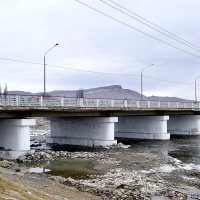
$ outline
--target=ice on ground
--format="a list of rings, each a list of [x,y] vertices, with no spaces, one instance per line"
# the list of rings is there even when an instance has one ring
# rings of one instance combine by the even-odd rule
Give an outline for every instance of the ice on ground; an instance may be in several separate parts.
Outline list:
[[[149,171],[147,170],[141,170],[141,173],[154,173],[158,172],[165,173],[170,173],[175,170],[179,168],[177,168],[171,165],[165,165],[163,166],[162,166],[158,168],[150,169]]]
[[[179,167],[182,169],[188,170],[192,170],[197,169],[195,170],[200,170],[200,165],[196,165],[191,163],[189,164],[185,164]]]
[[[175,166],[171,165],[165,165],[158,168],[156,168],[148,170],[141,170],[141,173],[157,173],[155,172],[162,173],[170,173],[174,171],[175,170],[183,169],[186,170],[200,170],[200,165],[196,165],[191,163],[189,164],[183,164]]]
[[[195,180],[197,178],[186,177],[188,176],[182,176],[183,179],[191,180]]]

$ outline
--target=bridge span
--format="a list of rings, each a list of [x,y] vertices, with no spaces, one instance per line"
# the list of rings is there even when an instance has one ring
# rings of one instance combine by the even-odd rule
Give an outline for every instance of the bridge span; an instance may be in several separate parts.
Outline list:
[[[69,144],[73,145],[94,146],[103,146],[117,144],[117,138],[128,138],[149,139],[166,140],[170,139],[170,134],[174,134],[195,135],[200,134],[200,102],[170,102],[148,101],[140,101],[125,99],[109,99],[79,98],[31,96],[20,96],[10,95],[0,99],[0,147],[13,150],[30,150],[30,126],[35,124],[34,117],[44,117],[51,122],[51,136],[47,138],[48,143]]]

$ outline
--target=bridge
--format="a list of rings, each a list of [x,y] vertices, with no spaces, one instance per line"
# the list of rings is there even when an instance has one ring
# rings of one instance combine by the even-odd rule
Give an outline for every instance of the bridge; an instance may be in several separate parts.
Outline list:
[[[200,134],[200,102],[177,102],[143,101],[124,99],[108,99],[104,98],[100,99],[88,98],[60,97],[35,96],[23,95],[25,96],[11,95],[0,97],[0,147],[7,149],[20,151],[23,150],[30,150],[30,126],[35,124],[34,117],[44,117],[51,122],[51,135],[47,139],[47,143],[69,144],[73,145],[94,146],[104,146],[118,143],[116,138],[128,138],[149,139],[166,140],[170,139],[170,134],[196,135]]]

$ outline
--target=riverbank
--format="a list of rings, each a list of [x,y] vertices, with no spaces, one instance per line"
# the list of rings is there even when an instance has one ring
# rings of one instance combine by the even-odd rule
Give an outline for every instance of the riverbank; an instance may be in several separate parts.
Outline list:
[[[200,165],[185,164],[180,161],[169,156],[161,156],[150,153],[137,153],[133,152],[128,149],[119,148],[117,149],[109,149],[101,151],[87,152],[80,151],[78,152],[44,150],[37,150],[35,153],[22,156],[16,161],[20,163],[24,163],[31,164],[31,162],[35,162],[40,163],[47,159],[51,160],[60,159],[94,159],[94,169],[103,171],[103,174],[89,175],[87,179],[75,179],[70,177],[66,178],[46,173],[42,173],[38,174],[26,172],[27,173],[17,172],[0,168],[1,187],[1,191],[8,191],[12,190],[26,199],[28,195],[32,194],[32,198],[33,200],[35,195],[43,199],[84,199],[137,199],[153,200],[170,199],[175,200],[200,199]],[[1,161],[0,165],[4,164],[4,167],[9,167],[12,163],[9,161]],[[17,191],[13,189],[17,187]],[[8,192],[4,192],[6,195]]]
[[[57,181],[50,179],[52,178],[47,178],[40,174],[33,174],[16,172],[13,170],[11,170],[0,167],[0,199],[10,199],[19,200],[17,199],[37,200],[41,199],[42,200],[75,200],[79,199],[88,200],[99,200],[103,198],[91,194],[86,192],[82,192],[77,189],[74,187],[67,186],[66,184],[62,184]]]

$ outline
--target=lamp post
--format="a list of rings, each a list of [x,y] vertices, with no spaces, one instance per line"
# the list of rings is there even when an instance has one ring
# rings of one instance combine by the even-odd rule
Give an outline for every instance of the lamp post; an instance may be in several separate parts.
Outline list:
[[[56,44],[51,48],[44,54],[44,92],[43,96],[45,96],[46,90],[46,68],[45,57],[48,52],[58,45],[58,43]]]
[[[144,69],[145,69],[155,64],[150,64],[152,65],[149,65],[143,68],[141,72],[141,102],[143,99],[143,73]]]
[[[197,103],[197,80],[200,76],[199,76],[195,78],[195,100]]]

